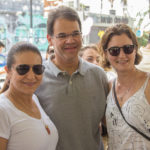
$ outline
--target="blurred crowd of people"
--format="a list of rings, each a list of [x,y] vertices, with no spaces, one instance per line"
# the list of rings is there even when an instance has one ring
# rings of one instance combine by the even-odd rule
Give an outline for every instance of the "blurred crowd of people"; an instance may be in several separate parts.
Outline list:
[[[139,45],[135,34],[129,26],[125,24],[116,24],[107,28],[102,38],[98,43],[94,43],[84,46],[82,42],[82,25],[79,17],[77,13],[74,9],[65,6],[61,6],[50,11],[47,22],[47,39],[49,44],[44,61],[37,46],[30,43],[21,41],[13,45],[9,51],[7,57],[7,61],[5,65],[6,78],[0,93],[0,150],[24,150],[28,149],[33,150],[107,150],[148,150],[150,147],[150,120],[149,116],[150,110],[150,74],[139,67],[145,63],[139,50]],[[143,51],[149,53],[150,43],[147,46]],[[0,43],[0,50],[6,46]],[[102,137],[106,136],[105,142]],[[102,143],[106,142],[105,147]]]

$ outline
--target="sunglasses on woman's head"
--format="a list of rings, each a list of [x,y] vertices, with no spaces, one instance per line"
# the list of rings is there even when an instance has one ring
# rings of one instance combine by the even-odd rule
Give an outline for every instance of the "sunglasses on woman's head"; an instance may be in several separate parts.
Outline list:
[[[118,56],[120,53],[121,48],[122,48],[125,54],[130,54],[134,51],[135,45],[125,45],[121,47],[117,47],[117,46],[106,49],[107,50],[109,51],[110,55],[114,56]]]
[[[31,66],[26,64],[21,64],[17,66],[16,69],[17,73],[20,75],[24,75],[29,72],[30,68],[31,67],[32,67],[32,71],[35,73],[33,74],[40,75],[44,72],[45,67],[44,66],[40,64]]]

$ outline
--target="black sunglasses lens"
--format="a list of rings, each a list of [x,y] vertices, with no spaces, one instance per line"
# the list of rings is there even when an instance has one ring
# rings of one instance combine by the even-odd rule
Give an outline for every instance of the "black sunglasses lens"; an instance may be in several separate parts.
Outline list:
[[[25,65],[20,65],[16,67],[16,70],[19,75],[24,75],[29,71],[30,67],[31,66]]]
[[[33,72],[38,75],[41,75],[44,71],[45,67],[42,65],[34,65],[33,68]]]
[[[120,52],[120,48],[118,47],[112,47],[108,49],[108,50],[110,54],[110,55],[114,56],[118,56]]]
[[[110,54],[110,55],[114,56],[118,56],[120,53],[120,49],[121,47],[112,47],[108,49],[108,50]],[[125,45],[122,47],[124,52],[126,54],[130,54],[134,51],[134,47],[136,46],[133,45]]]
[[[127,45],[123,46],[123,47],[125,55],[126,54],[131,54],[132,53],[134,49],[134,45]]]

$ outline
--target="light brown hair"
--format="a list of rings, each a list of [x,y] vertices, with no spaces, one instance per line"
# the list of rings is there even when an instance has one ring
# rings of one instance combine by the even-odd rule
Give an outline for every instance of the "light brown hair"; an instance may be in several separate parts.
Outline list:
[[[120,23],[122,24],[117,24],[113,26],[107,28],[99,44],[99,48],[101,49],[102,61],[104,67],[109,67],[111,66],[109,62],[106,58],[104,52],[105,54],[105,51],[108,47],[108,45],[113,36],[117,35],[126,34],[132,41],[135,46],[136,50],[136,55],[134,64],[137,65],[141,62],[142,58],[142,56],[139,52],[138,49],[139,47],[137,39],[135,34],[132,30],[128,25],[124,24]]]

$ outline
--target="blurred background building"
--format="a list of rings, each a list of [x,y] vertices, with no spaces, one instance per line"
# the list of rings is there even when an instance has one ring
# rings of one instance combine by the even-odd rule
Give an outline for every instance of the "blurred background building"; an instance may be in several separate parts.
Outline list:
[[[0,39],[6,46],[6,50],[8,50],[12,44],[16,42],[21,40],[26,41],[30,41],[34,43],[38,46],[40,50],[44,50],[47,48],[46,43],[47,45],[46,34],[46,18],[43,18],[43,3],[45,3],[41,0],[0,0]]]
[[[91,12],[90,5],[91,4],[87,4],[81,3],[85,0],[0,0],[0,39],[6,46],[5,51],[8,51],[12,44],[18,41],[29,41],[37,45],[41,51],[46,51],[48,44],[46,37],[47,32],[46,29],[47,15],[49,10],[63,4],[71,7],[77,10],[81,19],[82,23],[83,35],[84,44],[95,43],[99,41],[107,27],[117,23],[125,23],[134,28],[134,24],[135,18],[131,17],[128,13],[127,8],[127,0],[120,0],[123,4],[122,9],[124,13],[117,15],[113,5],[115,0],[99,0],[98,7],[99,9],[95,12]],[[107,1],[111,2],[110,3],[109,13],[104,15],[102,11],[103,7],[103,3]],[[140,30],[138,31],[139,37],[141,32],[140,33]],[[96,1],[92,1],[93,3]]]

